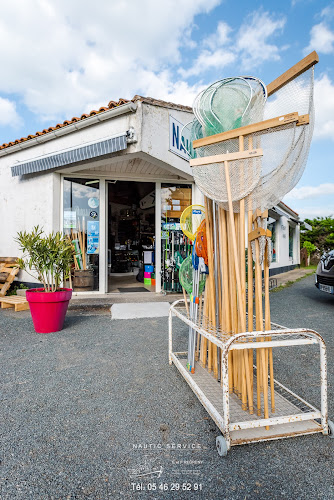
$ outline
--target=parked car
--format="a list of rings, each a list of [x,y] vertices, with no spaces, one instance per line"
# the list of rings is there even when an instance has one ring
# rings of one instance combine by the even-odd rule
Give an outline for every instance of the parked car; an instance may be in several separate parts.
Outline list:
[[[323,254],[317,267],[316,276],[316,281],[315,286],[321,291],[328,292],[326,293],[334,294],[334,250],[329,251]]]

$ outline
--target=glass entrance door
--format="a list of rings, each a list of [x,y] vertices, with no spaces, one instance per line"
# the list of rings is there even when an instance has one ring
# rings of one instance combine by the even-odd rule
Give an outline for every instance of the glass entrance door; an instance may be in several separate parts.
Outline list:
[[[192,247],[192,243],[183,233],[180,226],[180,217],[185,208],[192,204],[192,185],[163,184],[161,186],[161,257],[162,261],[161,272],[161,290],[167,292],[182,292],[182,288],[179,282],[179,268],[184,259],[191,254]]]
[[[108,187],[108,291],[113,293],[148,292],[155,291],[155,264],[154,260],[155,240],[155,183],[149,182],[115,181],[109,181]]]

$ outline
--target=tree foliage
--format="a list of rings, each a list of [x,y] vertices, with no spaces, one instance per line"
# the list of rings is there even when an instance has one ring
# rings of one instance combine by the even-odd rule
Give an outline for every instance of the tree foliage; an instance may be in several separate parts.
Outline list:
[[[303,244],[303,248],[306,248],[307,252],[307,255],[310,256],[313,252],[317,250],[317,248],[314,244],[309,241],[305,240]]]
[[[306,230],[301,227],[302,230],[301,235],[301,245],[304,246],[304,242],[308,242],[314,245],[322,253],[334,249],[334,219],[330,216],[325,217],[318,217],[314,219],[305,219],[305,222],[312,226],[312,230]]]

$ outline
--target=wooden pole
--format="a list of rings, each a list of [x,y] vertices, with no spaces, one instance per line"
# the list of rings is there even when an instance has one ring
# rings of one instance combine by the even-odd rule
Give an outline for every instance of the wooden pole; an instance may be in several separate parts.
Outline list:
[[[266,244],[265,254],[264,259],[265,259],[264,264],[264,270],[265,292],[265,330],[270,330],[271,328],[270,306],[269,297],[269,265],[268,244]],[[274,381],[273,356],[272,348],[270,348],[265,351],[269,351],[269,360],[270,382],[271,404],[271,410],[273,414],[275,411],[275,404]],[[272,339],[268,338],[268,341]]]
[[[264,410],[264,418],[269,418],[268,401],[268,363],[266,363],[266,349],[257,349],[257,405],[258,417],[261,413],[261,393],[263,390]],[[256,258],[255,263],[255,294],[256,316],[256,329],[259,331],[263,331],[263,318],[262,295],[262,269],[260,263],[260,252],[259,241],[256,237],[254,241],[255,247],[255,254]],[[254,225],[257,229],[257,222],[255,219]],[[266,426],[266,430],[268,430],[269,426]]]
[[[207,328],[208,324],[208,290],[209,282],[207,278],[204,296],[203,317],[203,328]],[[207,345],[208,341],[206,337],[202,338],[201,346],[200,359],[200,363],[204,368],[206,367],[207,355]]]
[[[87,270],[86,269],[86,244],[85,239],[86,235],[85,230],[85,220],[83,216],[82,223],[83,227],[82,232],[82,238],[83,256],[83,269]]]
[[[189,310],[187,298],[186,293],[184,288],[182,287],[185,304],[185,307],[187,312],[187,316],[189,319]]]
[[[237,246],[233,210],[232,197],[231,192],[229,171],[228,162],[226,161],[224,162],[226,185],[227,193],[228,197],[229,215],[232,239],[232,246],[233,250],[234,264],[236,276],[236,285],[238,296],[238,300],[240,296],[240,301],[238,305],[238,310],[240,322],[240,326],[243,332],[246,332],[246,323],[244,315],[242,313],[245,309],[245,301],[242,295],[242,291],[240,274],[239,269],[239,260],[238,256],[239,254]],[[246,384],[248,399],[250,402],[252,397],[251,392],[251,386],[249,370],[248,357],[246,350],[243,350],[244,367],[246,372]]]
[[[248,241],[248,249],[247,253],[248,265],[248,309],[248,331],[251,332],[253,331],[253,278],[253,260],[251,243]],[[251,377],[252,393],[253,397],[253,351],[251,348],[249,351],[249,364]],[[252,228],[252,212],[250,209],[248,212],[248,232],[251,232]],[[250,413],[253,414],[253,409],[254,405],[253,398],[250,407]]]

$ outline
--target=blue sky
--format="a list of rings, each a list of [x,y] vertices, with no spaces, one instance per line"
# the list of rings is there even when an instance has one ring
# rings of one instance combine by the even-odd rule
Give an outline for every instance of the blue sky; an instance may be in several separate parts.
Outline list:
[[[334,215],[334,176],[333,169],[334,121],[334,2],[314,0],[286,0],[278,1],[214,0],[126,0],[93,2],[86,0],[29,0],[13,0],[2,5],[0,24],[0,50],[2,65],[0,84],[0,144],[23,137],[106,104],[121,97],[130,98],[138,94],[190,105],[200,89],[218,79],[245,74],[257,76],[267,84],[314,49],[321,59],[315,70],[315,93],[316,119],[314,135],[307,167],[299,184],[284,200],[303,217]]]

